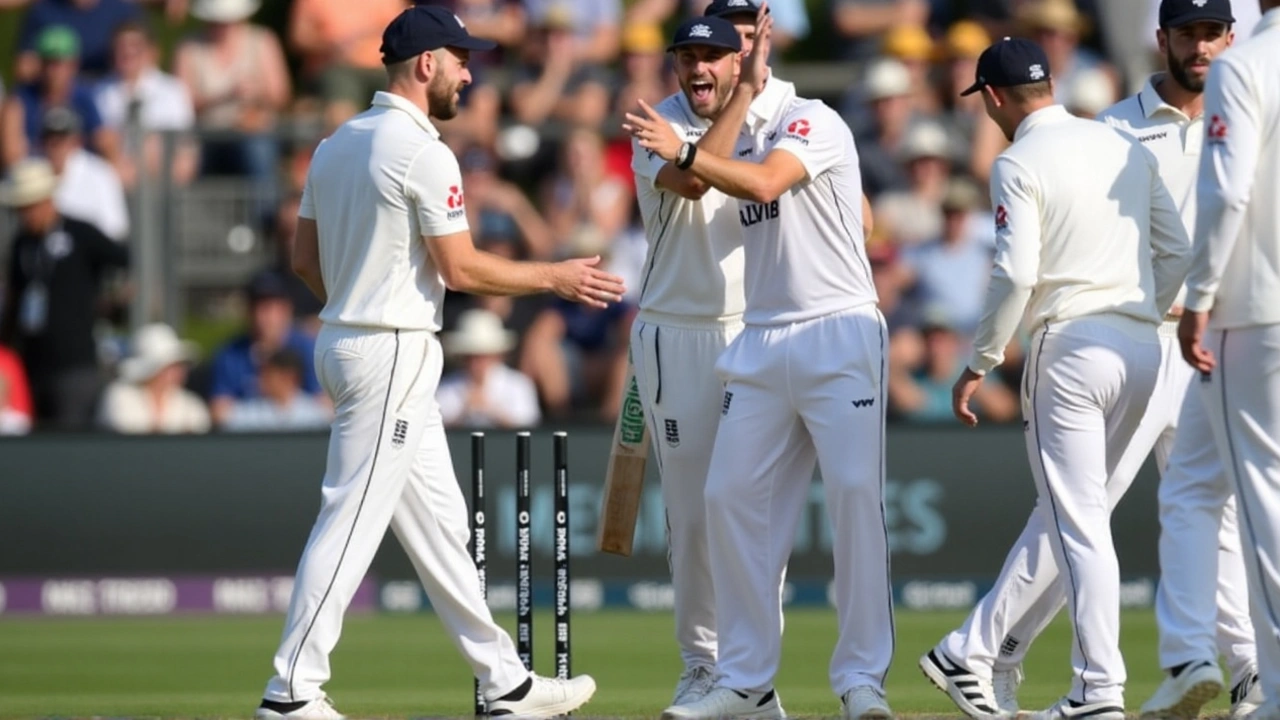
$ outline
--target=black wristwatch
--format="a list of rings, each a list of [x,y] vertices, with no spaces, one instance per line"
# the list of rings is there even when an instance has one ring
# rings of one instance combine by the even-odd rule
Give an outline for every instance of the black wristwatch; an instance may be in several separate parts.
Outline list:
[[[693,163],[696,156],[697,146],[693,143],[685,141],[682,145],[677,155],[675,164],[678,169],[687,170]]]

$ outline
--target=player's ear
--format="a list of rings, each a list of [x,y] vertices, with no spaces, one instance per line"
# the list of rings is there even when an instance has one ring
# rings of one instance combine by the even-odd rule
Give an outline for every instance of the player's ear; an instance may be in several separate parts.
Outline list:
[[[1162,28],[1158,28],[1156,31],[1156,35],[1158,51],[1163,55],[1167,53],[1168,49],[1168,36],[1166,31]]]

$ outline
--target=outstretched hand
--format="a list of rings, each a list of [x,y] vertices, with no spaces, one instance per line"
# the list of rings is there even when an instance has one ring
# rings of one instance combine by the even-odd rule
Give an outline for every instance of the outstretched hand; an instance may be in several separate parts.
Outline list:
[[[633,136],[642,147],[654,152],[668,162],[674,162],[683,143],[669,123],[641,98],[639,102],[643,117],[632,113],[625,114],[627,122],[622,125],[623,129]]]
[[[554,265],[553,293],[565,299],[601,309],[607,308],[610,302],[620,302],[626,290],[623,279],[596,267],[602,259],[598,255],[588,258],[580,258],[565,260]]]
[[[755,37],[752,50],[743,57],[741,66],[740,85],[746,85],[751,87],[754,95],[758,95],[763,89],[769,73],[767,62],[770,54],[771,46],[771,32],[773,24],[773,18],[768,14],[768,2],[761,4],[756,16]]]

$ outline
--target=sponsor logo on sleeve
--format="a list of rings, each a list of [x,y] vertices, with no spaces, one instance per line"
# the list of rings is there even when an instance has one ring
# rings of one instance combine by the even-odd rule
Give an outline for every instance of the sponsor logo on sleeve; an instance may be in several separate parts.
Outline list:
[[[455,220],[465,215],[465,204],[464,193],[461,187],[457,185],[454,185],[449,187],[449,194],[446,203],[448,209],[446,217],[450,220]]]
[[[1009,222],[1008,212],[1004,205],[998,205],[995,212],[995,224],[997,230],[1004,230],[1008,228]]]
[[[1225,120],[1222,116],[1216,114],[1211,117],[1206,133],[1207,141],[1214,143],[1220,143],[1225,142],[1228,134],[1228,126]]]
[[[789,124],[786,130],[786,137],[805,145],[810,144],[806,137],[810,134],[811,128],[808,119],[800,118]]]

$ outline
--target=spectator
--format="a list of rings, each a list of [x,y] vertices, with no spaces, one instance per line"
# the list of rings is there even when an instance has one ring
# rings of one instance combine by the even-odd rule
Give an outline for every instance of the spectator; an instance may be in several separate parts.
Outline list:
[[[577,64],[592,66],[605,66],[617,59],[620,46],[622,6],[621,0],[524,0],[533,25],[552,23],[561,24],[568,18],[567,28],[571,33],[570,51],[572,60]]]
[[[127,434],[172,434],[205,433],[210,430],[211,422],[207,408],[198,396],[184,388],[189,363],[196,357],[196,349],[193,343],[181,341],[170,326],[158,323],[141,326],[132,338],[130,355],[120,363],[118,380],[106,387],[98,422],[104,429]]]
[[[1067,102],[1067,94],[1078,74],[1094,70],[1105,72],[1112,84],[1112,97],[1119,93],[1118,78],[1113,68],[1094,52],[1081,46],[1081,40],[1091,27],[1089,21],[1078,9],[1074,0],[1028,0],[1018,7],[1015,15],[1018,33],[1036,41],[1045,51],[1054,81],[1055,100],[1061,103]]]
[[[76,36],[83,50],[80,63],[87,79],[96,80],[107,73],[111,66],[111,37],[116,28],[123,23],[141,19],[142,12],[137,2],[129,0],[35,0],[24,15],[18,37],[19,53],[15,68],[15,75],[18,83],[32,82],[37,78],[41,61],[37,48],[42,35],[49,27],[60,26],[70,29]]]
[[[949,138],[942,126],[930,119],[911,124],[899,149],[897,159],[905,170],[908,181],[907,188],[884,193],[877,197],[874,204],[877,218],[888,217],[895,231],[895,242],[909,247],[937,237],[942,233],[942,218],[939,206],[945,193],[951,168]]]
[[[930,7],[927,0],[831,0],[832,16],[836,33],[845,40],[842,60],[868,60],[880,52],[881,39],[890,28],[900,25],[913,25],[926,26],[930,16]]]
[[[326,130],[334,129],[369,104],[374,92],[386,88],[386,71],[381,61],[381,35],[387,25],[411,3],[404,0],[294,0],[288,30],[291,49],[301,57],[303,73],[317,78],[324,105],[324,121]]]
[[[981,122],[993,122],[986,116],[982,96],[977,93],[962,97],[960,93],[970,85],[976,75],[977,58],[991,44],[990,37],[980,25],[972,21],[960,21],[949,27],[941,44],[939,61],[940,81],[936,84],[941,110],[939,120],[946,128],[951,138],[952,147],[960,150],[953,159],[960,168],[969,168],[972,161],[972,147],[975,139],[977,125]]]
[[[176,51],[175,74],[188,86],[195,109],[197,126],[202,132],[213,134],[202,142],[201,174],[247,176],[253,181],[259,216],[266,223],[273,217],[277,203],[280,150],[275,132],[280,113],[290,100],[291,88],[284,54],[276,35],[268,29],[248,22],[259,6],[259,0],[195,0],[191,15],[204,22],[203,32],[182,42]]]
[[[302,385],[308,364],[294,350],[286,348],[269,355],[260,369],[260,393],[257,397],[234,401],[221,429],[233,432],[257,432],[317,430],[327,427],[332,420],[332,412],[328,404],[317,397],[303,391]]]
[[[930,312],[920,332],[924,349],[922,362],[913,367],[900,365],[890,369],[889,393],[890,403],[895,415],[916,422],[946,422],[952,419],[951,398],[952,386],[966,366],[965,344],[955,330],[937,315]],[[1018,398],[1008,387],[998,382],[985,383],[973,399],[980,417],[997,423],[1008,422],[1020,414]]]
[[[513,258],[544,259],[552,257],[555,252],[555,238],[549,225],[520,188],[500,178],[496,170],[496,160],[488,150],[476,145],[464,152],[459,159],[466,196],[466,207],[469,225],[479,240],[488,244],[505,242],[514,244]]]
[[[173,134],[174,152],[167,181],[183,185],[191,181],[198,167],[198,148],[192,136],[195,121],[194,108],[188,88],[177,77],[161,70],[158,65],[158,51],[150,27],[142,21],[131,21],[118,26],[113,39],[113,72],[98,87],[95,100],[105,125],[117,132],[125,145],[128,157],[142,157],[147,171],[154,177],[162,177],[161,167],[164,160],[164,133]],[[142,147],[132,147],[126,127],[134,113],[145,135]],[[125,185],[133,186],[132,178],[125,177]]]
[[[569,240],[581,233],[598,236],[606,246],[611,244],[623,230],[631,216],[634,200],[630,187],[622,178],[609,172],[606,162],[604,140],[596,130],[578,128],[570,132],[564,143],[557,172],[544,185],[542,206],[555,238]]]
[[[470,34],[495,41],[499,44],[500,49],[492,52],[501,55],[503,49],[518,46],[527,29],[527,17],[523,4],[520,0],[452,0],[451,4],[455,13],[464,21]],[[483,64],[487,67],[494,58],[489,58],[490,53],[472,53],[483,58]]]
[[[216,354],[213,361],[210,395],[210,408],[215,425],[223,426],[237,401],[253,400],[262,397],[264,390],[260,381],[260,372],[268,358],[285,349],[291,350],[302,359],[303,367],[300,375],[301,387],[308,395],[318,396],[322,392],[314,370],[314,340],[293,325],[293,309],[285,283],[278,274],[264,270],[253,277],[248,287],[249,307],[249,327],[246,333],[228,343]]]
[[[300,331],[315,338],[320,326],[319,314],[324,305],[309,287],[292,270],[293,245],[295,237],[301,193],[293,192],[284,199],[279,207],[273,229],[276,254],[275,263],[269,268],[283,283],[292,306],[294,322]]]
[[[33,408],[30,389],[21,359],[18,355],[0,344],[0,435],[18,435],[28,433],[32,424]]]
[[[505,356],[516,347],[515,334],[503,327],[501,318],[485,310],[473,309],[465,312],[460,316],[457,330],[442,336],[446,354],[461,361],[461,368],[445,376],[436,395],[445,426],[524,428],[536,426],[541,419],[536,388],[530,379],[505,363]]]
[[[770,0],[768,9],[774,23],[771,38],[773,57],[777,57],[788,50],[798,41],[808,36],[810,28],[808,13],[804,0]],[[686,5],[691,16],[704,14],[707,7],[711,4],[711,0],[686,0]]]
[[[127,247],[108,238],[90,224],[60,216],[52,200],[58,179],[47,160],[31,159],[16,164],[0,187],[0,203],[16,209],[20,223],[12,245],[4,314],[0,321],[0,343],[18,348],[31,385],[37,423],[61,429],[81,429],[91,426],[102,384],[94,335],[101,281],[107,269],[127,266]]]
[[[625,27],[622,38],[623,74],[612,110],[614,117],[623,117],[625,113],[635,111],[639,106],[639,100],[655,105],[677,89],[678,85],[673,85],[674,73],[669,71],[665,49],[665,42],[661,26],[654,24],[632,24]]]
[[[1065,106],[1068,111],[1082,118],[1093,119],[1101,112],[1116,102],[1115,87],[1110,77],[1104,72],[1095,69],[1075,74],[1066,92]]]
[[[906,67],[911,79],[910,99],[913,112],[929,116],[937,114],[941,108],[933,82],[931,72],[936,55],[935,44],[928,31],[922,25],[897,25],[890,30],[883,39],[882,55],[898,60]]]
[[[860,87],[856,84],[845,104],[845,117],[857,138],[862,181],[867,195],[872,199],[887,191],[906,189],[909,185],[909,180],[898,159],[901,145],[912,116],[910,99],[911,84],[909,71],[899,61],[889,58],[882,58],[870,64]]]
[[[510,95],[511,109],[516,121],[536,128],[552,118],[575,126],[600,127],[609,113],[610,77],[602,68],[582,61],[575,55],[574,19],[569,10],[558,6],[552,6],[536,17],[521,49],[520,64]]]
[[[520,365],[521,372],[532,379],[538,388],[542,403],[548,414],[562,419],[574,409],[590,407],[595,418],[616,419],[625,380],[628,340],[635,307],[625,302],[612,304],[606,309],[595,309],[557,299],[537,316],[526,335]]]
[[[956,179],[949,183],[942,203],[943,221],[941,237],[904,253],[903,260],[911,272],[912,300],[922,308],[932,308],[941,322],[967,337],[975,332],[981,319],[988,280],[992,269],[994,241],[993,222],[983,225],[987,230],[985,236],[975,231],[971,218],[982,203],[982,192],[969,180]]]
[[[123,185],[114,167],[101,158],[85,150],[81,143],[80,117],[73,111],[64,107],[52,107],[45,112],[42,124],[42,150],[58,177],[58,186],[55,196],[55,204],[61,215],[92,224],[105,235],[118,242],[126,241],[130,228],[128,208]]]
[[[118,139],[113,131],[103,125],[91,88],[79,78],[79,41],[74,31],[64,26],[50,26],[41,32],[36,45],[41,60],[37,77],[32,83],[20,86],[6,99],[0,112],[0,140],[3,144],[3,159],[6,167],[10,167],[19,160],[38,151],[44,112],[51,107],[62,106],[70,108],[80,116],[81,126],[88,139],[88,147],[117,166],[122,163]]]

